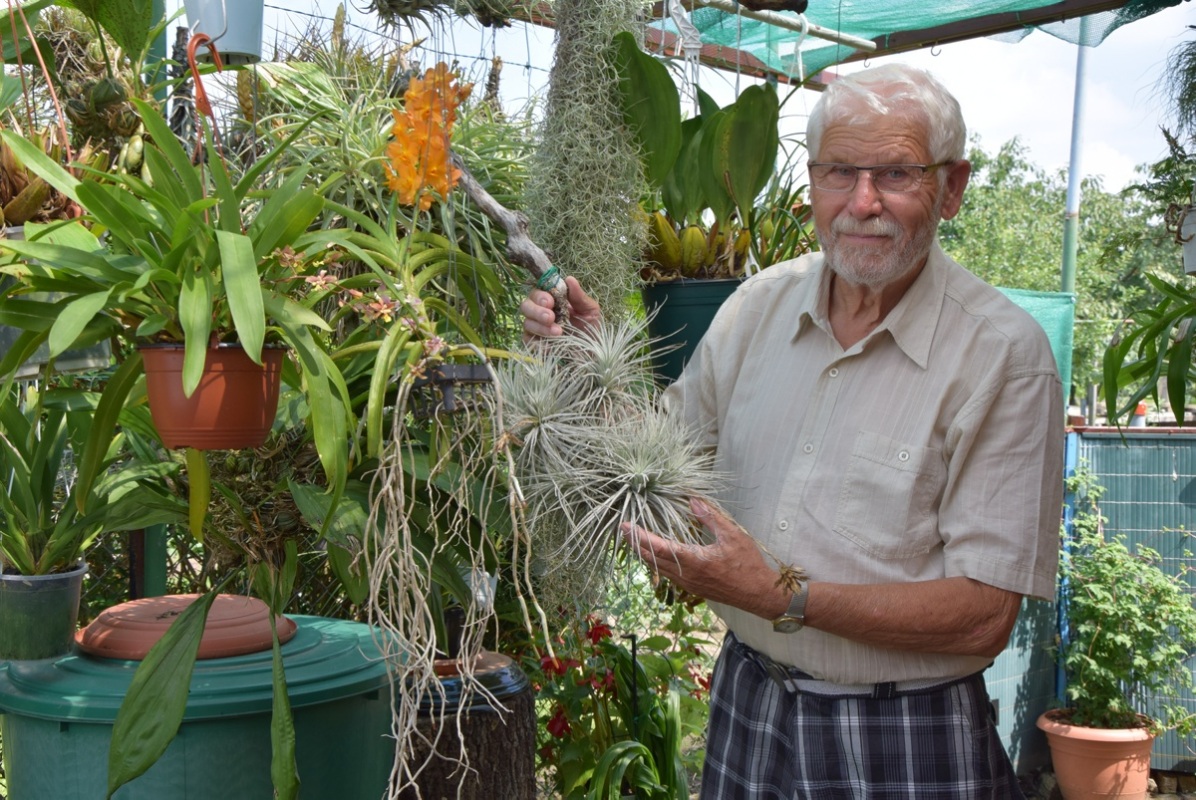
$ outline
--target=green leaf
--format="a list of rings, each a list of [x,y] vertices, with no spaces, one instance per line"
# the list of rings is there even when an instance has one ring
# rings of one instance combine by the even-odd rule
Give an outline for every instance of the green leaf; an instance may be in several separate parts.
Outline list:
[[[271,775],[275,798],[279,800],[294,800],[298,798],[300,785],[296,755],[296,735],[286,681],[284,664],[279,641],[275,613],[270,613],[270,620],[272,635],[272,672],[273,698],[271,724],[271,742],[272,746]],[[294,551],[294,540],[287,540],[288,550]],[[298,561],[291,558],[292,553],[288,552],[288,561]]]
[[[266,324],[261,285],[253,245],[249,237],[242,234],[217,231],[216,235],[220,251],[221,267],[228,302],[237,336],[247,356],[257,364],[261,364],[261,352],[264,341]]]
[[[140,100],[130,100],[137,109],[146,130],[156,147],[169,163],[174,173],[174,178],[182,185],[184,195],[193,201],[204,197],[203,185],[198,171],[191,163],[190,157],[167,123],[163,115],[152,105]],[[154,180],[158,179],[157,172]]]
[[[179,320],[184,333],[184,358],[182,378],[185,397],[190,397],[197,387],[204,371],[211,332],[214,287],[211,275],[202,263],[185,269],[179,299]]]
[[[1168,400],[1176,419],[1182,421],[1186,404],[1186,393],[1188,378],[1192,363],[1193,338],[1196,333],[1196,318],[1189,317],[1181,321],[1179,329],[1181,335],[1172,342],[1168,355],[1167,384]]]
[[[703,128],[707,117],[695,117],[683,123],[683,147],[675,167],[662,190],[662,198],[665,202],[665,207],[676,222],[684,225],[698,222],[701,212],[709,206],[703,180],[702,142]]]
[[[6,74],[0,74],[0,111],[6,110],[22,97],[24,90],[19,78]]]
[[[74,7],[102,28],[130,57],[136,57],[143,53],[149,44],[149,33],[153,24],[152,0],[59,0],[59,4]]]
[[[345,496],[332,511],[332,497],[313,485],[301,484],[291,480],[288,484],[292,497],[301,513],[312,526],[323,531],[326,540],[329,564],[353,604],[360,605],[369,595],[368,577],[362,564],[355,563],[355,554],[361,550],[363,537],[368,525],[369,487],[351,480],[346,487]]]
[[[9,8],[15,8],[16,4],[4,6],[5,11],[0,17],[0,61],[6,64],[15,64],[36,65],[37,59],[28,37],[28,32],[22,19],[22,14],[28,21],[30,28],[36,29],[38,14],[41,10],[54,5],[54,0],[37,0],[21,5],[21,12],[15,16],[9,13]],[[52,57],[52,49],[46,46],[41,48]],[[15,46],[13,35],[14,26],[16,30]]]
[[[82,296],[67,304],[51,328],[48,341],[51,357],[57,357],[74,345],[84,330],[97,314],[106,309],[112,290],[104,291]]]
[[[735,110],[725,140],[717,144],[715,170],[728,175],[728,188],[742,220],[747,223],[756,198],[767,184],[775,169],[779,140],[778,130],[779,104],[775,90],[769,84],[751,86],[743,91],[735,103]]]
[[[34,145],[30,140],[10,130],[2,130],[0,134],[0,138],[13,152],[19,162],[36,175],[72,199],[78,200],[75,191],[81,182],[71,174],[39,147]]]
[[[307,168],[303,167],[290,174],[284,184],[276,190],[269,192],[266,200],[250,226],[248,234],[253,241],[255,257],[259,260],[267,257],[276,249],[297,241],[319,216],[324,206],[324,200],[314,188],[302,186],[307,174]]]
[[[204,532],[203,528],[212,495],[212,485],[210,469],[205,452],[188,446],[186,450],[187,475],[190,487],[188,520],[192,536],[201,544],[204,540]]]
[[[411,333],[410,328],[396,321],[388,330],[376,355],[373,369],[370,374],[370,383],[366,408],[367,454],[374,459],[381,454],[383,436],[383,420],[386,407],[386,393],[395,374],[395,368],[400,355],[406,349]]]
[[[143,366],[141,354],[135,351],[129,355],[112,376],[100,397],[79,464],[78,483],[76,489],[76,504],[80,512],[86,512],[85,504],[93,486],[105,468],[106,454],[115,435],[118,418],[129,394],[143,374]]]
[[[642,154],[647,179],[655,186],[662,185],[676,161],[681,145],[681,122],[680,99],[676,85],[666,66],[659,60],[641,50],[631,32],[623,31],[614,36],[614,63],[618,79],[624,122],[630,128]]]
[[[705,199],[721,228],[725,228],[735,209],[735,203],[730,193],[728,166],[734,118],[734,108],[721,110],[705,121],[700,132],[699,159],[700,168],[698,174]]]
[[[109,752],[108,777],[108,799],[124,785],[143,774],[160,758],[176,735],[184,717],[193,670],[208,613],[219,590],[213,589],[186,608],[170,626],[164,635],[150,650],[133,675],[129,689],[114,720]]]

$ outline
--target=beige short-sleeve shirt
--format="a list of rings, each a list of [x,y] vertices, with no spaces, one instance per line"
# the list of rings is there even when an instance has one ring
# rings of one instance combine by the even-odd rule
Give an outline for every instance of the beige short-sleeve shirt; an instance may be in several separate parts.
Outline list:
[[[845,351],[831,334],[827,316],[829,276],[818,253],[773,266],[748,280],[723,306],[680,379],[664,396],[670,409],[678,408],[717,452],[717,468],[730,479],[719,501],[770,553],[807,570],[811,580],[859,584],[917,581],[964,576],[1004,589],[1049,600],[1054,598],[1062,492],[1064,406],[1057,370],[1048,339],[1036,321],[999,292],[952,261],[936,243],[922,272],[887,318],[864,339]],[[732,631],[750,646],[825,680],[854,683],[959,676],[984,668],[987,658],[905,652],[871,646],[808,628],[794,634],[774,634],[769,621],[731,607],[714,604]]]

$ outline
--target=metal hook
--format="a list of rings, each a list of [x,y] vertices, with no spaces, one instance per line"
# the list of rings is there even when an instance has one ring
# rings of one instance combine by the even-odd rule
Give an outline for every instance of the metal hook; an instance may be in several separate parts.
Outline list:
[[[932,45],[930,50],[932,57],[938,57],[941,53],[941,49],[940,44],[937,42]]]

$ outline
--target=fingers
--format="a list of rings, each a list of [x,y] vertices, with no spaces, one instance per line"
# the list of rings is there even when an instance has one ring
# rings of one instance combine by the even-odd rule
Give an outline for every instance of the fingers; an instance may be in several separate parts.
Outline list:
[[[689,546],[680,543],[667,540],[648,530],[630,523],[624,523],[621,530],[625,540],[640,559],[651,571],[660,577],[666,578],[680,585],[679,580],[684,572],[683,562],[691,555]]]
[[[588,295],[582,288],[577,279],[571,276],[566,276],[565,281],[568,291],[568,298],[570,306],[570,317],[574,324],[584,328],[598,323],[601,318],[601,309],[597,301]]]
[[[534,338],[561,336],[564,330],[555,321],[555,302],[550,293],[534,288],[520,304],[519,311],[524,318],[523,327],[525,341]]]

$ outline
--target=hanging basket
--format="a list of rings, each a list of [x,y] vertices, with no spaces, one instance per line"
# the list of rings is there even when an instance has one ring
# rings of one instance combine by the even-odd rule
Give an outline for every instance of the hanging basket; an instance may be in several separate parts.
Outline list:
[[[188,22],[193,33],[202,33],[211,37],[224,65],[239,65],[255,63],[261,60],[264,1],[260,0],[185,0],[184,5]],[[210,50],[202,50],[198,56],[199,60],[211,60]]]
[[[273,424],[278,405],[282,362],[285,352],[282,348],[266,347],[262,352],[263,365],[255,364],[238,344],[222,344],[207,350],[205,371],[196,390],[188,397],[184,395],[182,377],[184,347],[180,344],[153,344],[139,347],[145,369],[148,399],[153,422],[165,446],[170,449],[188,447],[203,450],[255,448],[263,444]]]

